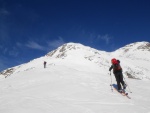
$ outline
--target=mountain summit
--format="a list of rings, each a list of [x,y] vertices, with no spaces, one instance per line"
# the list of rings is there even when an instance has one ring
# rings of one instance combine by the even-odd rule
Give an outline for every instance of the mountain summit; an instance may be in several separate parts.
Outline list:
[[[124,54],[132,52],[136,52],[140,51],[149,52],[150,50],[150,43],[148,42],[135,42],[137,43],[132,43],[125,46],[115,51],[118,51]]]

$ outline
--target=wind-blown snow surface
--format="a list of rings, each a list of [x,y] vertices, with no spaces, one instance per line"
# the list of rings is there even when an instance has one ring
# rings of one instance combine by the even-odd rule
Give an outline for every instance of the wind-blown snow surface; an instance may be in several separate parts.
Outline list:
[[[118,53],[124,49],[111,53],[109,53],[92,49],[93,48],[82,46],[84,45],[70,43],[61,47],[56,50],[49,53],[45,56],[34,60],[28,63],[17,66],[13,68],[13,73],[5,79],[0,78],[0,113],[150,113],[150,92],[149,88],[150,84],[149,77],[150,77],[150,73],[149,69],[150,65],[148,61],[150,61],[149,57],[144,56],[133,58],[126,56],[122,56]],[[141,76],[142,80],[130,79],[124,74],[125,79],[132,93],[131,94],[127,87],[127,90],[131,99],[121,95],[114,90],[112,92],[110,87],[111,79],[109,74],[108,69],[110,65],[110,60],[112,57],[116,57],[120,59],[122,66],[127,72],[129,67],[133,70],[134,67],[137,67],[134,74],[140,78],[140,74],[136,73],[136,72],[140,71],[142,72]],[[43,67],[43,61],[47,61],[47,68]],[[116,82],[114,77],[112,73],[112,83],[115,84]],[[144,53],[149,55],[148,51]],[[142,70],[139,68],[142,67]]]

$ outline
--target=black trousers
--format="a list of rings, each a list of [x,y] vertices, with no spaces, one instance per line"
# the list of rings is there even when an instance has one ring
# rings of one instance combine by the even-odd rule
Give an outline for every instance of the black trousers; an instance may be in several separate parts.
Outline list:
[[[119,71],[115,73],[114,74],[117,82],[118,90],[121,90],[122,89],[121,85],[124,86],[125,84],[125,82],[123,80],[123,75],[121,71]]]

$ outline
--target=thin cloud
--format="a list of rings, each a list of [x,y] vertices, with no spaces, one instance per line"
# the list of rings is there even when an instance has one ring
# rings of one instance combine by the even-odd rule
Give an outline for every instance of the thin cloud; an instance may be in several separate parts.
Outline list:
[[[16,43],[16,47],[21,49],[25,47],[32,49],[34,49],[42,51],[48,51],[56,48],[64,44],[65,43],[62,37],[58,37],[60,38],[58,40],[46,41],[45,40],[45,44],[42,42],[40,42],[44,44],[44,45],[39,44],[38,42],[32,41],[28,41],[28,43],[24,44],[23,44],[19,42]]]
[[[9,50],[9,55],[15,57],[16,57],[20,54],[19,53],[16,47],[12,47],[14,48],[10,51]]]
[[[62,37],[58,37],[60,38],[57,40],[50,41],[48,42],[48,46],[51,47],[56,48],[64,44],[65,42]]]
[[[2,55],[8,55],[13,57],[17,57],[19,54],[19,53],[16,47],[12,47],[11,49],[9,48],[2,47],[1,49]]]
[[[21,47],[25,46],[19,42],[18,43],[17,41],[16,46],[21,48]]]
[[[10,14],[11,13],[7,10],[3,8],[1,8],[0,11],[0,16],[6,16]]]
[[[43,50],[45,50],[45,48],[46,47],[42,46],[36,42],[32,41],[31,41],[29,42],[25,45],[25,46],[32,49]]]
[[[97,39],[100,40],[104,40],[106,43],[107,44],[111,43],[110,42],[111,37],[106,34],[107,35],[98,35]]]

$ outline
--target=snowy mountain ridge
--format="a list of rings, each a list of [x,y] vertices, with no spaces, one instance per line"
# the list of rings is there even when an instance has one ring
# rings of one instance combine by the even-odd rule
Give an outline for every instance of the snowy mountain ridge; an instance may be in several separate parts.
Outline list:
[[[146,51],[150,51],[150,43],[148,42],[143,42],[145,41],[141,42],[137,42],[133,43],[127,45],[122,48],[121,48],[118,50],[123,49],[129,49],[124,51],[126,51],[126,52],[130,49],[131,51],[131,49],[135,51],[138,50]]]
[[[149,66],[150,68],[148,61],[150,61],[150,57],[149,59],[150,53],[150,43],[148,42],[137,42],[135,43],[129,44],[113,52],[109,52],[101,51],[95,49],[78,43],[68,43],[63,45],[52,51],[48,53],[44,56],[40,58],[35,59],[25,64],[19,65],[21,66],[16,66],[3,71],[0,75],[9,76],[14,73],[18,73],[22,71],[27,71],[36,68],[42,67],[43,65],[43,61],[48,61],[48,65],[57,65],[56,63],[57,61],[65,63],[66,61],[74,64],[83,64],[86,62],[90,62],[94,65],[96,65],[103,69],[104,71],[108,72],[108,68],[109,68],[111,64],[110,63],[111,58],[116,58],[120,60],[124,70],[125,75],[129,76],[128,77],[140,79],[150,79],[150,75],[147,74],[150,72]]]

